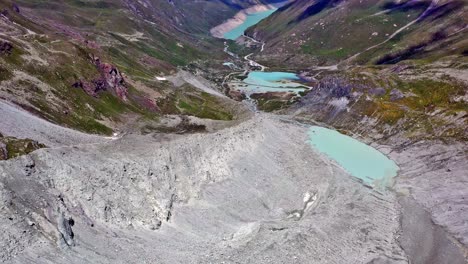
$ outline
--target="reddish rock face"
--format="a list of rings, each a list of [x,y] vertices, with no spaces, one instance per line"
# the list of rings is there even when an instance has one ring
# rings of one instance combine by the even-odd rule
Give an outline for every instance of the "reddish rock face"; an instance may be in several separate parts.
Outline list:
[[[123,75],[121,73],[117,68],[112,65],[108,63],[101,63],[97,59],[96,64],[101,73],[101,79],[105,82],[106,88],[111,88],[111,91],[114,91],[118,97],[125,101],[127,100],[128,92]]]
[[[237,101],[241,101],[245,99],[246,99],[246,98],[245,94],[237,90],[231,90],[228,92],[228,96],[233,99]]]
[[[84,90],[89,96],[97,97],[100,91],[109,91],[117,96],[121,99],[125,101],[128,99],[128,90],[126,86],[125,80],[121,72],[114,66],[108,63],[102,63],[98,57],[92,56],[92,60],[100,73],[100,77],[90,82],[85,80],[80,80],[71,85],[76,88],[80,88]]]

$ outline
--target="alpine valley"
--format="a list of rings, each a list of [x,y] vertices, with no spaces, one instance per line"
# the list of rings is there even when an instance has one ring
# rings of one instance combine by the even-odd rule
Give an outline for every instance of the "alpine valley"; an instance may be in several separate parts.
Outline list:
[[[265,263],[468,264],[468,2],[464,0],[133,0],[0,0],[0,263]]]

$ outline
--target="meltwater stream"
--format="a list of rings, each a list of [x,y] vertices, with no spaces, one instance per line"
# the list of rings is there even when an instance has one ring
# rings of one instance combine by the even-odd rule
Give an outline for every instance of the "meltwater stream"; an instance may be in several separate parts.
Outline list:
[[[333,130],[317,126],[313,126],[308,130],[309,142],[313,147],[330,158],[334,160],[342,167],[353,176],[361,179],[366,183],[375,186],[387,186],[393,177],[397,175],[398,167],[395,163],[380,152],[370,146],[350,137]]]

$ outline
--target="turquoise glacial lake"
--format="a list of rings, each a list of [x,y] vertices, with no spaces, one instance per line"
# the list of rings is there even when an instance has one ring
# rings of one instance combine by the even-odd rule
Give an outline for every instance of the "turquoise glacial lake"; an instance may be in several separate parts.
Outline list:
[[[324,154],[338,163],[343,168],[353,176],[361,179],[366,183],[375,186],[387,186],[390,182],[392,178],[396,176],[399,168],[395,163],[380,152],[372,147],[353,138],[340,133],[334,130],[316,126],[312,126],[308,131],[309,141],[313,148]]]
[[[236,89],[242,91],[247,94],[257,93],[274,92],[286,92],[290,91],[295,92],[300,92],[309,89],[303,84],[299,83],[300,79],[295,73],[283,72],[267,72],[255,71],[249,73],[246,79],[242,81],[238,82],[232,82],[231,85]]]
[[[224,38],[227,39],[234,40],[244,34],[245,30],[246,30],[250,27],[258,23],[262,20],[274,13],[277,9],[272,9],[266,11],[254,13],[252,14],[248,14],[246,20],[242,24],[230,31],[224,34]]]

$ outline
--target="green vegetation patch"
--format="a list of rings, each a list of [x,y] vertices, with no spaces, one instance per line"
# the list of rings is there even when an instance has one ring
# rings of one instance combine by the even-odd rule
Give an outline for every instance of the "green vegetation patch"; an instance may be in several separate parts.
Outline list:
[[[18,157],[22,155],[28,154],[38,149],[47,147],[45,145],[30,139],[20,139],[12,137],[5,137],[0,134],[0,160],[5,160]]]
[[[429,79],[421,79],[402,83],[401,82],[400,90],[413,93],[416,96],[412,96],[402,99],[401,102],[413,109],[422,110],[428,107],[440,107],[454,109],[467,109],[466,103],[460,102],[453,102],[451,99],[456,96],[462,96],[466,93],[466,89],[462,84],[451,82],[440,81]]]
[[[223,106],[223,102],[218,98],[205,92],[199,92],[187,85],[186,85],[181,89],[169,95],[163,100],[161,100],[158,104],[164,114],[182,114],[194,116],[201,118],[216,120],[231,120],[235,117]]]
[[[257,104],[258,108],[259,109],[266,112],[272,112],[278,110],[280,110],[286,108],[286,107],[291,104],[287,101],[281,100],[270,100],[262,98],[261,98],[257,100]]]

